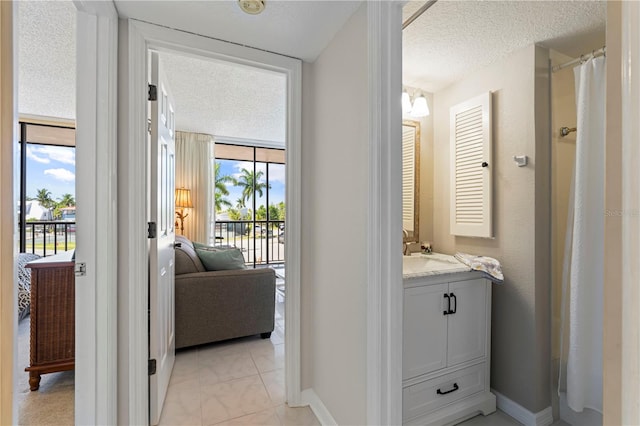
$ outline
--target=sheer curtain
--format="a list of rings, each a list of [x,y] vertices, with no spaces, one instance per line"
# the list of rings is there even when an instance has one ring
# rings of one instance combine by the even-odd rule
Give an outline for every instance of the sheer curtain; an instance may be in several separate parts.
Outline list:
[[[183,187],[190,190],[193,208],[186,211],[189,215],[184,221],[184,236],[194,241],[208,244],[212,233],[211,225],[213,221],[212,195],[214,182],[213,167],[213,139],[212,135],[176,131],[176,188]],[[181,233],[178,228],[175,233]]]
[[[568,312],[562,312],[563,324],[568,318],[568,327],[562,331],[568,330],[568,352],[566,372],[567,391],[566,395],[568,407],[577,412],[581,412],[587,407],[602,413],[602,349],[604,265],[604,211],[605,95],[605,56],[589,60],[574,70],[576,90],[577,122],[576,159],[569,212],[569,221],[567,229],[567,249],[565,253],[565,272],[563,279],[563,307],[568,307]]]

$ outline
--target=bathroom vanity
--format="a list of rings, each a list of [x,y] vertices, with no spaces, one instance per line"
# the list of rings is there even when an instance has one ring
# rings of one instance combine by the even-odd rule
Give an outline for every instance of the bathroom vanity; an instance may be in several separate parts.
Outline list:
[[[436,254],[408,256],[403,259],[404,306],[403,323],[403,424],[444,425],[457,422],[480,413],[486,415],[496,411],[496,400],[490,389],[491,283],[480,272],[472,271],[451,256]]]

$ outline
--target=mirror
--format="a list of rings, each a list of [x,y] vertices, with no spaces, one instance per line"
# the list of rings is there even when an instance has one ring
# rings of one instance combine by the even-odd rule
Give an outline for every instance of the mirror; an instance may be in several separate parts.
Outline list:
[[[419,203],[420,181],[420,123],[416,121],[404,120],[402,128],[402,199],[403,211],[402,218],[404,234],[403,239],[404,242],[419,242]]]

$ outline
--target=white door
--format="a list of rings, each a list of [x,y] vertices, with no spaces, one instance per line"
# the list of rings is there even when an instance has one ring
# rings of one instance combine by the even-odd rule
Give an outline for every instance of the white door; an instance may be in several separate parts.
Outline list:
[[[448,315],[448,361],[446,365],[450,366],[485,356],[487,351],[486,344],[487,298],[487,281],[483,279],[477,279],[466,281],[449,283],[449,292],[451,300],[451,310],[456,313]]]
[[[150,359],[156,362],[156,372],[150,376],[149,385],[150,411],[150,423],[155,426],[159,422],[175,358],[174,295],[174,242],[175,238],[174,219],[175,159],[174,110],[173,101],[160,65],[158,54],[152,52],[151,69],[151,85],[156,86],[158,100],[150,102],[151,120],[150,151],[150,209],[149,221],[156,224],[156,238],[150,238],[149,306],[150,318],[149,331]]]
[[[403,360],[403,380],[431,372],[446,367],[447,347],[447,317],[444,313],[448,285],[444,284],[430,285],[406,289],[404,293]]]

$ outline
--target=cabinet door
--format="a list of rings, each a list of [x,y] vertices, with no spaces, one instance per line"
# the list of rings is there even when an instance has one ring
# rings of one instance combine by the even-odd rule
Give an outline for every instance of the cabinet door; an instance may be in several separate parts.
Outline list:
[[[449,284],[449,292],[451,299],[451,308],[456,312],[448,316],[448,354],[447,365],[450,366],[481,357],[486,356],[487,298],[487,281],[483,279],[477,279],[466,281],[454,282]]]
[[[443,315],[444,307],[444,296],[447,292],[447,283],[437,285],[430,285],[406,289],[404,293],[403,359],[403,380],[446,367],[447,335],[447,316]]]

